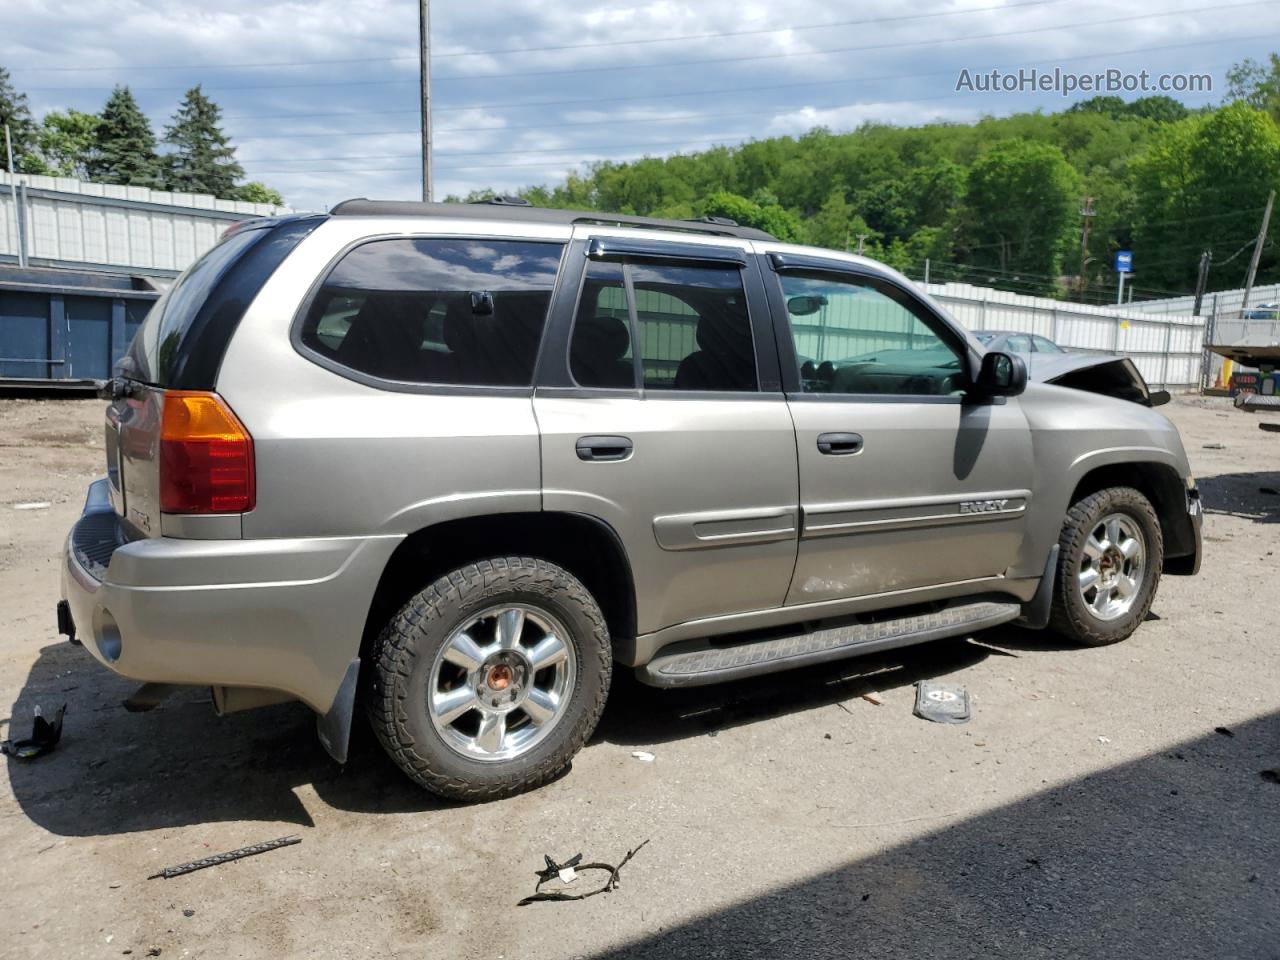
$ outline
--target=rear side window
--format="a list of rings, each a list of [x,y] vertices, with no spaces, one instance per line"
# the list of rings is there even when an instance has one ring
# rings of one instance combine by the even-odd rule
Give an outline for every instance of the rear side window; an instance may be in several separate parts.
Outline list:
[[[754,345],[740,269],[735,266],[681,265],[639,261],[626,263],[594,262],[589,266],[579,302],[570,349],[570,372],[581,387],[635,387],[638,367],[645,390],[734,392],[758,390]],[[627,287],[634,293],[634,303],[628,302]],[[633,358],[638,343],[639,363]]]
[[[313,353],[334,364],[371,377],[408,383],[483,386],[531,386],[535,359],[564,245],[550,242],[478,239],[398,238],[368,242],[350,251],[331,271],[311,304],[301,330],[301,343]]]

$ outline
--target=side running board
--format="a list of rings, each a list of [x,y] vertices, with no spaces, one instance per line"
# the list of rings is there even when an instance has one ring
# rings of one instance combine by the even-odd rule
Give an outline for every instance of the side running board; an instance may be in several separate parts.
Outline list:
[[[1021,612],[1019,603],[986,601],[953,605],[939,611],[865,623],[853,623],[770,639],[727,644],[704,640],[659,655],[647,665],[636,669],[638,678],[646,684],[662,687],[706,685],[958,635],[992,627],[1017,619]]]

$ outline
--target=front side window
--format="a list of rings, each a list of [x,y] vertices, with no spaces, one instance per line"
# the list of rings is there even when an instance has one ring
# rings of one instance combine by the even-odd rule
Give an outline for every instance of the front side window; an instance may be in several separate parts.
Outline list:
[[[1067,352],[1055,343],[1043,337],[1037,335],[1032,337],[1036,353],[1055,353],[1059,354]]]
[[[1031,342],[1031,338],[1027,335],[1014,334],[1007,339],[1005,350],[1016,353],[1029,353],[1032,351]]]
[[[309,309],[301,331],[302,342],[315,353],[346,368],[378,378],[411,383],[486,386],[529,386],[563,247],[560,243],[487,239],[399,238],[371,241],[353,249],[331,271]]]
[[[745,294],[738,266],[667,264],[636,260],[628,263],[593,262],[589,265],[578,307],[570,347],[570,369],[575,382],[584,387],[635,387],[638,376],[646,390],[733,392],[758,390],[754,345]],[[635,303],[627,300],[628,279]],[[639,363],[634,356],[638,343]]]
[[[962,356],[925,322],[923,309],[895,288],[881,288],[867,280],[806,273],[786,272],[780,277],[797,358],[802,389],[811,393],[850,394],[887,394],[944,396],[961,394],[969,384]]]

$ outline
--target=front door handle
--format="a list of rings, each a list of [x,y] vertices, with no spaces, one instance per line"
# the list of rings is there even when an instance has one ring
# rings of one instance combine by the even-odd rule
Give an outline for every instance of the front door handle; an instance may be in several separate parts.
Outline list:
[[[824,433],[817,436],[817,447],[820,453],[826,455],[850,455],[859,453],[863,448],[864,443],[862,435],[855,433]]]
[[[583,436],[576,441],[575,447],[578,458],[584,461],[620,461],[628,459],[633,451],[632,441],[626,436]]]

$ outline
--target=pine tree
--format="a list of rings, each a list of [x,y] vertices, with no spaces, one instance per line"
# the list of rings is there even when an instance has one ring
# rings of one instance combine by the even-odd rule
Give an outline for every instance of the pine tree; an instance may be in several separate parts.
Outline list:
[[[8,71],[0,66],[0,169],[8,170],[7,154],[3,140],[5,124],[9,127],[15,166],[22,172],[43,173],[43,164],[36,152],[37,125],[32,117],[25,94],[18,91],[13,85]]]
[[[203,93],[199,85],[188,91],[172,122],[166,129],[165,142],[175,147],[174,152],[164,157],[166,188],[175,191],[211,194],[221,198],[235,198],[236,182],[244,176],[243,168],[235,161],[235,150],[219,126],[221,112],[219,107]]]
[[[148,119],[140,109],[128,87],[117,86],[107,100],[95,133],[94,146],[86,165],[89,179],[103,183],[150,187],[156,189],[163,188],[159,159],[156,153],[156,140]]]

